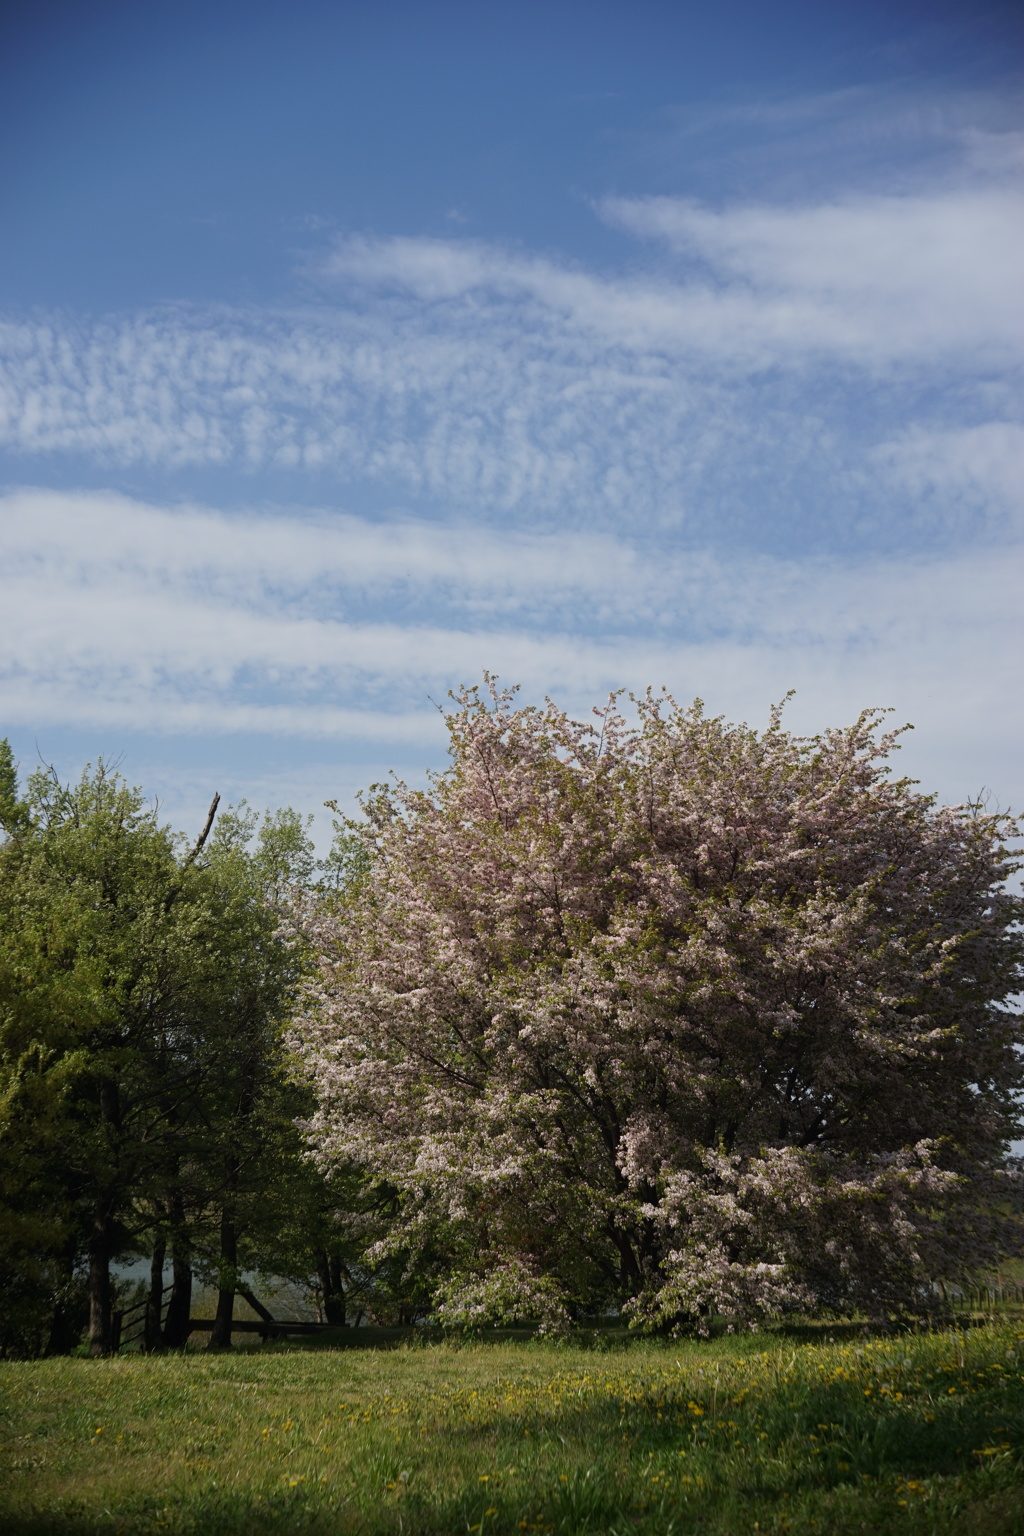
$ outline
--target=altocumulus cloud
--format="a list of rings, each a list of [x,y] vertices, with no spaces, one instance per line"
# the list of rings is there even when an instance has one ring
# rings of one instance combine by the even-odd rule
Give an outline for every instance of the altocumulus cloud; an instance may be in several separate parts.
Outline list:
[[[928,189],[791,204],[712,207],[681,198],[606,198],[595,213],[624,237],[627,259],[615,272],[471,240],[340,238],[304,259],[310,301],[288,308],[167,308],[94,320],[14,315],[3,324],[0,439],[34,474],[61,458],[113,483],[130,467],[229,471],[259,499],[268,469],[303,485],[306,504],[329,482],[323,511],[224,511],[109,493],[10,490],[0,502],[0,599],[5,641],[0,706],[11,724],[57,723],[215,736],[234,733],[377,742],[435,761],[443,734],[428,700],[488,669],[578,710],[612,687],[662,685],[740,718],[763,719],[767,702],[794,686],[793,725],[804,730],[878,704],[921,726],[921,774],[953,799],[977,790],[980,770],[1004,797],[1021,797],[1018,744],[1024,432],[1014,383],[1024,341],[1024,299],[1013,261],[1024,237],[1024,200],[1011,180],[1017,137],[977,145],[970,172]],[[338,511],[368,504],[404,509],[378,519]]]
[[[1024,196],[1000,174],[977,186],[949,185],[926,193],[860,197],[809,206],[735,206],[717,210],[672,198],[606,199],[597,211],[639,242],[631,272],[612,274],[471,241],[346,238],[307,260],[306,273],[324,292],[322,301],[286,310],[164,310],[87,322],[12,317],[4,326],[0,437],[15,453],[83,455],[108,465],[229,466],[244,470],[322,471],[351,486],[370,481],[394,498],[442,516],[457,508],[477,519],[558,520],[583,525],[682,527],[697,541],[724,539],[818,547],[920,539],[1004,526],[1018,518],[1022,435],[1012,376],[1024,345],[1024,299],[1014,260],[1024,241]]]

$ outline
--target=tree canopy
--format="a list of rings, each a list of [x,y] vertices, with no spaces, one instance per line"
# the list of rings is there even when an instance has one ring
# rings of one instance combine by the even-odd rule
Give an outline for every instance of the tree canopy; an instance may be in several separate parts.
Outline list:
[[[355,1164],[399,1193],[387,1249],[446,1254],[437,1282],[442,1315],[464,1319],[539,1314],[554,1326],[574,1311],[619,1306],[641,1324],[700,1327],[712,1311],[748,1321],[785,1307],[881,1310],[922,1304],[923,1287],[993,1261],[1015,1243],[1005,1157],[1019,1120],[1022,1018],[1011,1002],[1022,978],[1021,901],[1008,890],[1014,823],[977,805],[944,807],[887,766],[895,741],[874,713],[808,740],[787,732],[777,709],[763,733],[648,694],[629,723],[613,702],[582,725],[557,708],[517,708],[512,694],[464,692],[449,717],[452,765],[424,790],[378,786],[365,800],[364,861],[342,895],[306,903],[302,929],[318,958],[292,1038],[319,1101],[308,1129],[323,1165]]]
[[[234,1299],[259,1275],[298,1279],[330,1322],[539,1318],[546,1328],[617,1309],[639,1327],[705,1329],[716,1316],[749,1323],[791,1308],[876,1314],[934,1306],[934,1285],[967,1279],[1020,1249],[1019,1175],[1007,1152],[1020,1124],[1024,902],[1012,891],[1014,821],[979,804],[945,807],[889,767],[897,738],[875,713],[811,739],[790,734],[778,709],[761,733],[648,693],[627,719],[616,698],[582,724],[552,705],[526,709],[496,687],[462,692],[448,716],[452,763],[424,789],[374,785],[359,822],[336,821],[333,850],[319,860],[302,816],[213,806],[200,836],[174,834],[140,792],[100,762],[69,785],[42,768],[20,785],[6,742],[0,757],[0,1354],[73,1348],[86,1324],[93,1353],[114,1349],[119,1261],[150,1259],[145,1347],[181,1346],[189,1332],[195,1276],[217,1291],[211,1345],[230,1345]]]
[[[304,956],[278,933],[288,891],[315,874],[315,853],[302,818],[288,809],[260,818],[243,806],[210,817],[198,841],[174,835],[141,793],[101,763],[67,786],[51,770],[38,769],[20,791],[9,746],[0,751],[0,1024],[0,1266],[5,1302],[0,1319],[0,1350],[50,1352],[77,1343],[86,1304],[91,1348],[101,1355],[113,1347],[114,1261],[152,1255],[153,1295],[146,1342],[180,1344],[186,1338],[194,1270],[220,1291],[216,1345],[229,1343],[232,1305],[244,1269],[316,1272],[329,1231],[330,1196],[306,1162],[296,1120],[308,1107],[308,1094],[291,1081],[281,1032]],[[170,1305],[164,1309],[163,1264],[169,1249],[174,1272]]]

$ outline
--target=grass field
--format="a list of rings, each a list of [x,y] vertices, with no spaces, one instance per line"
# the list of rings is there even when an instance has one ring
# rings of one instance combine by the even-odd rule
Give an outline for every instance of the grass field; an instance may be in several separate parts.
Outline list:
[[[633,1340],[551,1345],[526,1340],[453,1345],[374,1341],[369,1334],[343,1348],[258,1343],[226,1354],[0,1364],[4,1445],[0,1465],[0,1529],[37,1536],[84,1536],[88,1533],[194,1533],[198,1536],[263,1536],[267,1533],[469,1533],[473,1536],[517,1536],[521,1533],[814,1533],[906,1532],[910,1536],[1013,1536],[1024,1531],[1024,1328],[1004,1322],[960,1332],[801,1342],[793,1337],[765,1335],[697,1343]]]

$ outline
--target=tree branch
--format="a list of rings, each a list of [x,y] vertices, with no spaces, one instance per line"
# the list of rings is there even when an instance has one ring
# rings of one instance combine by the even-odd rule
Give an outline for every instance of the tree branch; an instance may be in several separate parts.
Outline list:
[[[214,794],[205,824],[193,848],[184,863],[184,867],[191,865],[201,852],[211,831],[220,800],[219,792]]]

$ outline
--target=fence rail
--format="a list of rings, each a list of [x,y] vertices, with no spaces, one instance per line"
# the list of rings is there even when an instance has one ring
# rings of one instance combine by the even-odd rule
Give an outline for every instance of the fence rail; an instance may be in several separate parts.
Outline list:
[[[1008,1306],[1024,1306],[1024,1285],[1013,1285],[993,1284],[986,1286],[955,1290],[951,1287],[947,1287],[947,1296],[954,1305],[958,1302],[968,1310],[975,1311],[995,1311]]]
[[[231,1325],[231,1332],[258,1333],[263,1339],[291,1334],[302,1335],[314,1335],[319,1333],[337,1331],[338,1325],[313,1321],[294,1321],[275,1319],[266,1320],[234,1319]],[[206,1318],[202,1319],[190,1318],[188,1325],[190,1332],[210,1332],[214,1325],[214,1319]]]
[[[115,1353],[125,1345],[138,1342],[145,1334],[147,1314],[151,1299],[148,1295],[145,1299],[127,1308],[115,1311],[112,1315],[112,1348]],[[173,1286],[169,1284],[161,1291],[159,1324],[162,1325],[168,1299]]]
[[[1024,1285],[999,1283],[967,1288],[937,1283],[933,1288],[947,1306],[956,1311],[976,1313],[996,1312],[1009,1307],[1024,1307]],[[259,1333],[264,1339],[287,1334],[315,1334],[335,1329],[338,1325],[322,1322],[274,1319],[249,1291],[238,1292],[259,1314],[259,1320],[232,1319],[231,1332]],[[127,1345],[136,1344],[144,1337],[149,1297],[128,1308],[113,1313],[112,1345],[114,1352]],[[214,1325],[214,1319],[189,1318],[188,1332],[210,1332]],[[167,1284],[161,1294],[161,1326],[172,1286]]]
[[[314,1334],[331,1329],[337,1325],[308,1321],[276,1319],[248,1288],[240,1288],[237,1294],[258,1314],[258,1320],[246,1319],[232,1319],[231,1332],[258,1333],[264,1339],[291,1334]],[[140,1343],[145,1337],[147,1317],[150,1301],[149,1297],[127,1308],[115,1311],[112,1318],[112,1348],[115,1353],[124,1347]],[[214,1319],[189,1317],[186,1334],[194,1332],[211,1332],[214,1326]],[[161,1295],[160,1322],[162,1326],[170,1293],[174,1287],[169,1284],[163,1288]]]

